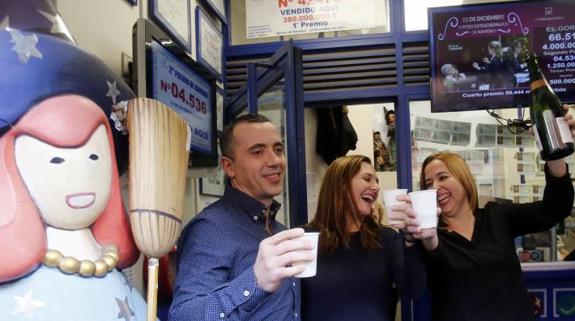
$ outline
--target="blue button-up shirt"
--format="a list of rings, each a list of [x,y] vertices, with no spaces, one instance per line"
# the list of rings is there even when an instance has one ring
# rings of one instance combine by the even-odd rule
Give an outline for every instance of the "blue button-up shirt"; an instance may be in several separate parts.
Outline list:
[[[294,278],[285,279],[280,288],[271,294],[257,287],[253,268],[256,258],[260,242],[268,236],[265,227],[265,208],[262,203],[234,188],[228,186],[222,198],[206,208],[188,224],[182,233],[178,248],[179,262],[175,285],[174,299],[169,312],[169,321],[236,320],[248,320],[252,321],[265,320],[281,321],[286,320],[300,320],[300,281]],[[275,220],[275,214],[279,208],[279,203],[274,201],[271,211],[271,223],[274,233],[286,228]]]

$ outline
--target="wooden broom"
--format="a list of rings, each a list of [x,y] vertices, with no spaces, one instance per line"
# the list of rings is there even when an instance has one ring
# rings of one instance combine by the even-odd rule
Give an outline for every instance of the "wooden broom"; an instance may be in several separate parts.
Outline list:
[[[129,211],[132,232],[137,246],[148,257],[147,316],[148,321],[156,320],[157,305],[158,259],[166,254],[172,249],[180,234],[184,200],[185,186],[189,153],[187,148],[188,128],[185,120],[167,106],[155,100],[144,98],[136,98],[128,104],[127,124],[129,133]]]

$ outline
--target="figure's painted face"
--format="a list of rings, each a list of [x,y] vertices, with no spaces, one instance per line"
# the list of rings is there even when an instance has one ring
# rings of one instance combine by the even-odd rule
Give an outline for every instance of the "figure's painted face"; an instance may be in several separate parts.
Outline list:
[[[43,142],[33,137],[24,135],[17,138],[15,142],[15,156],[17,167],[30,194],[46,223],[50,226],[58,228],[71,230],[89,227],[104,210],[109,200],[112,178],[112,163],[109,144],[105,126],[101,124],[94,132],[85,145],[77,148],[59,148]]]

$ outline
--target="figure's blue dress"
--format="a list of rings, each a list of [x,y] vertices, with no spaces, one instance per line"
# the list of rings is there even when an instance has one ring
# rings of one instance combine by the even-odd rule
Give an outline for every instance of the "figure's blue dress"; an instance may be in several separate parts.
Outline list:
[[[114,269],[102,278],[94,277],[85,278],[78,275],[68,275],[55,268],[42,265],[33,273],[20,279],[8,283],[0,284],[0,320],[5,321],[116,321],[146,321],[146,304],[138,290],[130,286],[124,274]]]

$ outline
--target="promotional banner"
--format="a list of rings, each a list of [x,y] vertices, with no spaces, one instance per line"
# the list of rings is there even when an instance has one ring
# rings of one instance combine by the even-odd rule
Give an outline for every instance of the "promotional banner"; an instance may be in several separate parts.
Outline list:
[[[383,23],[385,19],[381,18],[384,12],[379,11],[375,0],[365,0],[361,1],[351,0],[246,0],[246,17],[247,39],[254,38],[291,35],[299,34],[373,28]]]
[[[205,80],[188,66],[181,62],[158,43],[154,41],[151,45],[152,51],[153,77],[152,96],[173,109],[186,120],[191,128],[191,148],[209,153],[212,151],[212,137],[210,137],[211,129],[212,109],[211,84]]]
[[[522,3],[509,2],[495,5],[467,6],[430,9],[430,43],[432,59],[432,111],[448,111],[525,106],[529,105],[529,89],[530,81],[525,59],[527,54],[536,53],[543,72],[553,89],[564,102],[572,102],[575,98],[575,2],[567,1],[543,1],[545,2]]]

